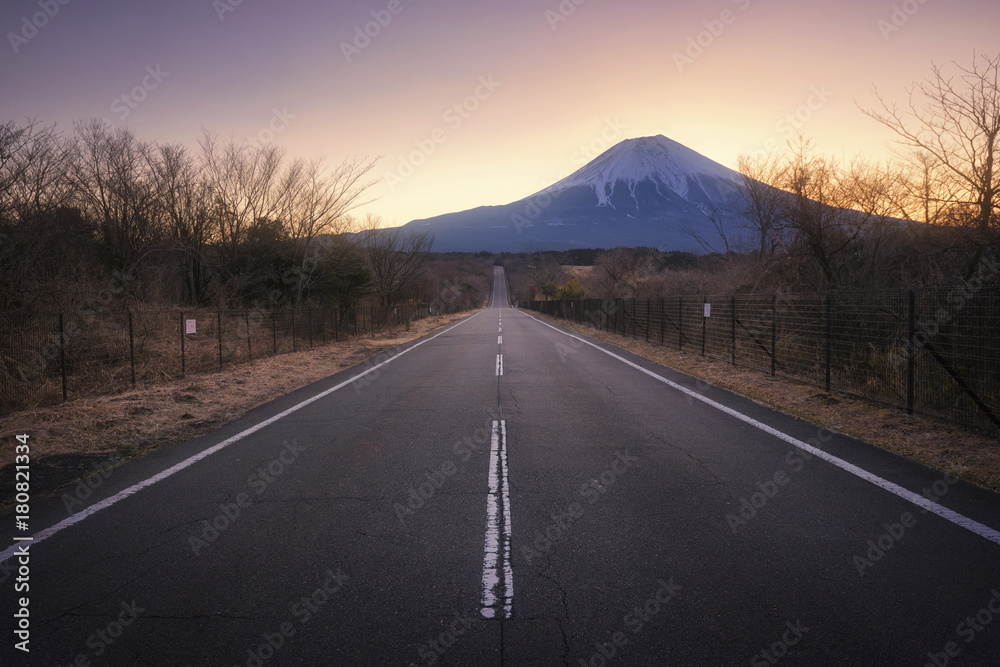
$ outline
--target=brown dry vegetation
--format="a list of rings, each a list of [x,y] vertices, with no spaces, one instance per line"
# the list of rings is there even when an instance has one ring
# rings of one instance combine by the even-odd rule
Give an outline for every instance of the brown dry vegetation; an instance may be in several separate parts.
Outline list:
[[[844,434],[1000,493],[1000,442],[984,435],[964,430],[957,426],[921,416],[909,416],[895,408],[880,406],[861,399],[837,393],[827,393],[813,386],[783,378],[773,378],[758,371],[703,357],[696,353],[685,353],[666,347],[570,322],[533,313],[541,318],[563,327],[606,341],[643,357],[748,397],[758,403],[809,421],[832,431]]]
[[[427,334],[468,315],[468,312],[413,321],[408,331],[391,331],[371,337],[352,339],[301,352],[270,357],[219,372],[192,375],[182,379],[112,395],[80,399],[59,405],[17,412],[0,418],[0,461],[5,465],[14,462],[15,435],[25,433],[30,436],[32,467],[32,496],[38,497],[94,471],[119,464],[159,448],[200,436],[239,418],[257,406],[364,361],[384,351]],[[11,494],[0,494],[0,509],[10,505]],[[4,490],[14,475],[1,472]]]

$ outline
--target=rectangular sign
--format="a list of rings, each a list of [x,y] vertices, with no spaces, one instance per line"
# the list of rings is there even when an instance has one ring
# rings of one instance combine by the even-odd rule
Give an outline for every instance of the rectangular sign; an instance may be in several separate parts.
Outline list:
[[[704,317],[708,318],[711,317],[711,304],[709,303],[705,303],[704,306]]]
[[[196,320],[192,319],[188,319],[190,320],[185,320],[185,334],[196,334]]]

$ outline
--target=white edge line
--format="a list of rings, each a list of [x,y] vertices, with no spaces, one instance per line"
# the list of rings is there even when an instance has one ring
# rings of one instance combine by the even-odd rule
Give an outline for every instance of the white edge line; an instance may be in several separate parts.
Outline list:
[[[98,512],[186,468],[220,450],[260,430],[350,384],[422,345],[468,322],[480,313],[476,313],[458,323],[419,342],[357,375],[295,405],[170,467],[145,480],[123,490],[35,534],[32,545],[36,544]],[[18,553],[18,545],[13,545],[0,553],[0,564]]]
[[[556,331],[588,345],[663,383],[786,442],[858,477],[978,535],[1000,545],[1000,532],[954,511],[846,461],[784,433],[778,430],[659,375],[593,343],[563,330],[533,316],[525,314],[530,318]]]

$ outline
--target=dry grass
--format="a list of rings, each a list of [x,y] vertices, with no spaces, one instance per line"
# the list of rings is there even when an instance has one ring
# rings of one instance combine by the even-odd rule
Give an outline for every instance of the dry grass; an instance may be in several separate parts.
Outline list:
[[[547,316],[539,317],[560,326],[601,339],[648,359],[748,397],[756,402],[809,421],[833,431],[850,436],[1000,493],[1000,443],[997,439],[961,429],[957,426],[922,416],[910,416],[897,409],[877,405],[862,399],[835,393],[827,393],[813,386],[783,378],[773,378],[761,372],[702,357],[698,353],[685,352]]]
[[[366,360],[386,350],[429,333],[467,315],[467,313],[418,320],[406,331],[390,331],[375,336],[341,341],[311,350],[266,358],[217,372],[191,375],[184,379],[139,388],[114,395],[78,399],[63,404],[13,413],[0,418],[0,464],[13,464],[15,435],[25,433],[30,435],[33,497],[54,490],[86,472],[121,463],[155,449],[203,435],[242,416],[255,407]],[[44,466],[36,471],[36,466],[46,460],[67,459],[84,462],[85,467],[74,475],[43,475]],[[13,474],[3,470],[4,483],[13,479]],[[0,499],[0,510],[7,503]]]

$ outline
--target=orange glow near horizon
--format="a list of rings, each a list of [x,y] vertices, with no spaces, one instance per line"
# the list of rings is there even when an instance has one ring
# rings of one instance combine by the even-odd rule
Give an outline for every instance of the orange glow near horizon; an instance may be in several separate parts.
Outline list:
[[[817,151],[843,157],[887,158],[893,136],[857,108],[874,105],[873,85],[891,100],[906,101],[906,86],[929,75],[932,63],[969,65],[975,52],[1000,52],[1000,5],[982,0],[939,3],[848,2],[817,7],[787,0],[722,0],[714,4],[590,0],[563,16],[559,1],[476,5],[449,0],[432,4],[402,2],[386,27],[370,28],[373,15],[389,3],[330,7],[292,1],[279,7],[242,4],[221,19],[209,8],[139,7],[103,0],[100,8],[70,5],[19,52],[2,54],[4,118],[38,117],[68,130],[74,118],[105,117],[130,125],[140,137],[195,145],[203,127],[237,137],[266,137],[276,114],[288,118],[272,136],[291,156],[324,156],[333,164],[350,155],[381,156],[371,194],[377,200],[354,212],[378,214],[388,225],[478,206],[508,203],[539,191],[619,140],[661,133],[733,169],[740,154],[782,147],[798,131],[813,140]],[[141,81],[144,67],[159,64],[171,74],[125,119],[115,119],[109,104]],[[11,4],[0,11],[0,23],[16,26],[28,5]],[[353,53],[349,46],[366,26],[377,34]]]

